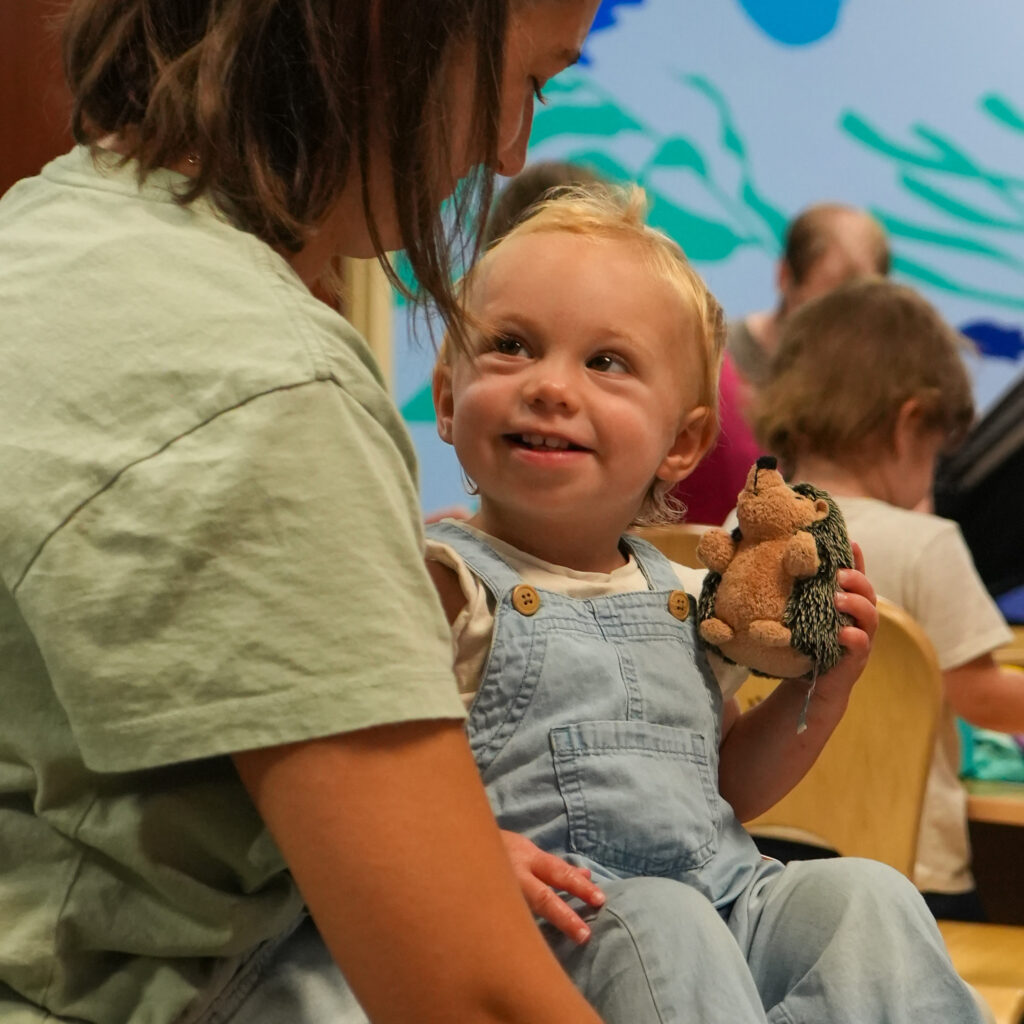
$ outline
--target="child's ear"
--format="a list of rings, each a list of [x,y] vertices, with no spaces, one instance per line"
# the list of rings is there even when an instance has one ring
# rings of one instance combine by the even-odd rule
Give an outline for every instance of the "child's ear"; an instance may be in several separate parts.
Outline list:
[[[920,400],[912,397],[905,400],[900,407],[893,428],[893,450],[897,456],[901,456],[908,450],[916,446],[921,430],[923,411]]]
[[[437,362],[434,368],[432,378],[432,394],[436,417],[437,429],[440,438],[448,444],[453,444],[452,424],[454,407],[452,387],[452,370],[450,364]]]
[[[657,479],[667,483],[674,484],[684,479],[692,472],[711,446],[714,439],[714,419],[709,407],[699,406],[690,411],[683,420],[676,438],[655,474]]]

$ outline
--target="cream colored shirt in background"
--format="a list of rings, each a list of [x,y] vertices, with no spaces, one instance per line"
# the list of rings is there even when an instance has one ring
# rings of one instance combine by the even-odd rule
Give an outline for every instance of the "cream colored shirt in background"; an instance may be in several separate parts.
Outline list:
[[[904,510],[870,497],[837,497],[851,536],[864,552],[866,574],[879,595],[902,607],[920,624],[932,642],[942,671],[958,667],[1007,643],[1013,636],[998,608],[982,583],[957,523],[932,515]],[[923,809],[914,879],[921,890],[956,894],[972,888],[965,790],[959,780],[960,750],[954,712],[947,702],[943,707]]]

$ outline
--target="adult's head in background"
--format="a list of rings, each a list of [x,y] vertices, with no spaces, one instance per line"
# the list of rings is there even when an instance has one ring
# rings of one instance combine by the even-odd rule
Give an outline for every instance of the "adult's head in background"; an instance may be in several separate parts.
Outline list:
[[[730,325],[728,347],[738,371],[750,386],[756,389],[766,381],[769,363],[777,348],[780,329],[787,316],[807,302],[854,278],[873,275],[886,276],[890,268],[891,257],[884,229],[875,218],[865,211],[846,204],[827,202],[810,206],[795,217],[787,227],[783,251],[776,270],[777,303],[774,309],[750,314]]]
[[[79,0],[69,8],[63,57],[74,100],[73,129],[77,140],[112,149],[137,161],[141,178],[160,167],[178,168],[193,179],[181,198],[187,203],[206,193],[239,225],[285,253],[307,283],[319,280],[337,256],[369,257],[404,248],[419,282],[450,323],[454,316],[450,246],[438,208],[460,179],[470,176],[474,187],[460,191],[459,210],[480,228],[490,201],[493,173],[514,175],[523,167],[535,100],[546,81],[577,59],[598,0],[435,0],[427,5],[398,0],[265,2],[255,6],[243,0],[170,4],[156,0]]]

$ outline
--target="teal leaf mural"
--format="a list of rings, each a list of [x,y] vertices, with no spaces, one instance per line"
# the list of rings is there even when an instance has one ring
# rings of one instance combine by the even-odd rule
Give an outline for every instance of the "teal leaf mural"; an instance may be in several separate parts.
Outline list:
[[[1024,308],[1024,207],[1021,197],[1024,181],[1014,170],[1004,170],[935,127],[918,123],[909,125],[904,139],[889,137],[853,110],[840,115],[839,128],[851,141],[891,164],[895,183],[920,206],[919,217],[899,216],[881,207],[873,211],[892,236],[894,252],[893,269],[917,285],[940,290],[964,298],[1016,310]],[[1024,119],[1013,102],[991,92],[979,98],[978,109],[994,123],[1017,134],[1024,134]]]

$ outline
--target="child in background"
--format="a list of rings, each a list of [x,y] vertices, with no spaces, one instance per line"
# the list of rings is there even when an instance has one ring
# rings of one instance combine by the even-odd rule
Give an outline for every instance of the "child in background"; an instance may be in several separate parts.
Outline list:
[[[433,525],[427,561],[453,627],[457,676],[471,703],[468,732],[474,753],[527,900],[546,925],[556,955],[608,1024],[688,1021],[771,1022],[977,1021],[975,1003],[952,969],[932,918],[909,882],[881,863],[842,859],[788,865],[761,858],[741,823],[771,805],[803,776],[839,720],[867,655],[876,618],[871,587],[857,570],[842,573],[837,605],[857,622],[840,633],[847,653],[838,667],[819,680],[805,732],[796,732],[807,683],[786,679],[765,702],[741,716],[733,694],[745,674],[712,667],[697,643],[692,612],[700,578],[624,532],[633,524],[665,521],[664,495],[698,463],[714,436],[716,383],[722,343],[721,310],[673,241],[643,225],[643,194],[579,190],[551,199],[489,250],[464,283],[465,302],[476,325],[468,353],[446,342],[433,379],[439,430],[479,489],[480,509],[469,522]]]
[[[978,920],[982,915],[970,870],[965,791],[958,780],[959,756],[955,715],[979,726],[1008,732],[1024,730],[1024,677],[998,667],[991,654],[1012,635],[979,577],[956,523],[914,510],[931,493],[936,456],[963,435],[974,417],[971,391],[957,336],[923,298],[905,287],[874,278],[844,286],[797,311],[784,327],[773,373],[754,410],[754,423],[762,443],[790,468],[792,479],[808,481],[829,491],[841,507],[850,532],[862,546],[868,573],[877,593],[902,607],[923,626],[936,651],[943,675],[946,700],[922,815],[915,880],[936,916]]]

